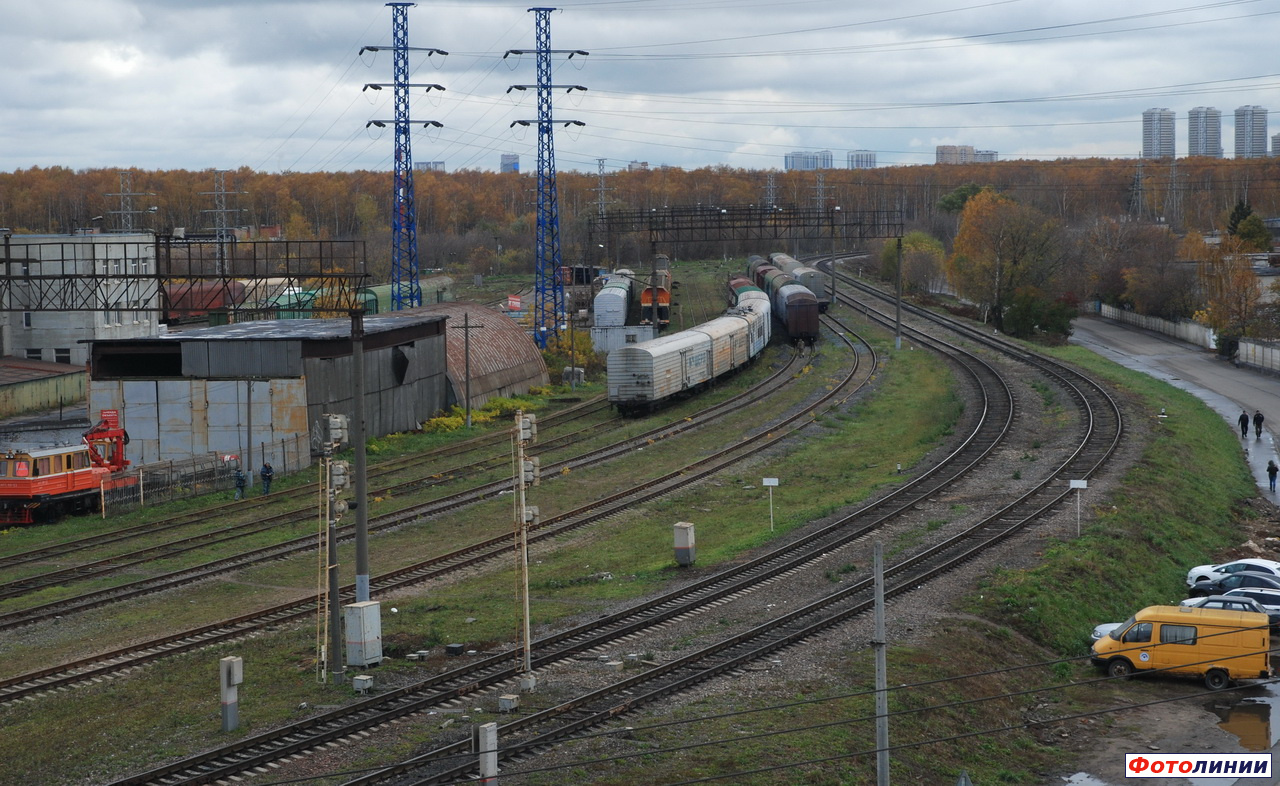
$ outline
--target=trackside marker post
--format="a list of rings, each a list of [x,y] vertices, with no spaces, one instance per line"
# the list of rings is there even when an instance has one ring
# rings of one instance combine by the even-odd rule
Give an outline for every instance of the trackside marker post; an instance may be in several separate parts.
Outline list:
[[[779,485],[778,479],[765,477],[762,481],[763,485],[769,488],[770,514],[770,531],[774,532],[774,518],[773,495],[773,489]]]
[[[1081,536],[1081,501],[1082,491],[1088,487],[1088,480],[1070,480],[1070,489],[1077,489],[1077,537]]]

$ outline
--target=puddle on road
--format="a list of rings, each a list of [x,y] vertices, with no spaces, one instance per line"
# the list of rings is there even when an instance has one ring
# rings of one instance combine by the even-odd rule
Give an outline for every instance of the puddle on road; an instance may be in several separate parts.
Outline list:
[[[1219,727],[1237,737],[1243,750],[1253,752],[1267,752],[1280,741],[1280,694],[1273,683],[1233,694],[1217,697],[1205,706],[1220,718]]]

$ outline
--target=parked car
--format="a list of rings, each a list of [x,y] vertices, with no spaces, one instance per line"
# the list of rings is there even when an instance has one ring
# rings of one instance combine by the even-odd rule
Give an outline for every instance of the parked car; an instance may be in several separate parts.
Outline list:
[[[1269,614],[1280,613],[1280,590],[1260,587],[1246,587],[1229,590],[1223,597],[1246,597],[1255,601]]]
[[[1261,573],[1269,575],[1280,576],[1280,562],[1256,558],[1246,558],[1226,563],[1196,566],[1188,572],[1186,582],[1189,587],[1194,587],[1201,582],[1219,579],[1236,572],[1249,571]]]
[[[1223,575],[1221,578],[1201,581],[1191,588],[1190,593],[1193,597],[1199,597],[1224,594],[1232,589],[1253,587],[1275,589],[1280,589],[1280,576],[1250,571],[1242,571]]]
[[[1259,588],[1244,588],[1231,591],[1227,594],[1188,598],[1180,602],[1181,606],[1197,608],[1211,608],[1267,614],[1271,626],[1280,625],[1280,606],[1269,609],[1248,593],[1255,592],[1274,592],[1274,600],[1280,604],[1280,590],[1266,590]]]
[[[1095,642],[1112,632],[1123,623],[1103,623],[1094,627],[1090,636],[1091,642]]]

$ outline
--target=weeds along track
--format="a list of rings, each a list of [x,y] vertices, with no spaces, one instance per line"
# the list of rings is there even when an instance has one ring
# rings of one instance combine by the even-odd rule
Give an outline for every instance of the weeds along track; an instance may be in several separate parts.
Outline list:
[[[119,783],[188,783],[213,781],[269,764],[417,712],[508,682],[518,677],[512,652],[504,652],[380,697],[252,737],[222,749],[201,754],[125,780]],[[678,490],[733,465],[792,436],[812,424],[818,411],[824,412],[845,402],[872,378],[879,365],[873,349],[859,338],[866,353],[851,352],[852,362],[844,378],[817,401],[786,417],[759,425],[735,444],[648,482],[585,509],[568,512],[550,522],[544,521],[537,539],[551,538],[644,501]],[[690,592],[703,597],[702,603],[742,591],[740,587],[716,588],[714,579],[703,589],[685,589],[633,610],[603,618],[535,643],[540,652],[545,644],[549,648],[534,661],[538,666],[573,656],[635,630],[641,630],[688,611],[687,604],[679,602],[679,597]],[[499,553],[510,554],[510,535],[494,540]],[[854,340],[842,333],[841,341],[852,350]],[[308,604],[299,614],[312,615],[315,607]],[[387,585],[376,584],[374,594],[388,589]],[[773,575],[787,568],[772,568]]]
[[[699,650],[558,705],[501,725],[498,732],[505,775],[519,775],[513,766],[550,746],[589,729],[607,729],[620,716],[776,653],[873,608],[873,578],[864,579],[746,631],[720,639]],[[1124,437],[1121,411],[1104,387],[1086,377],[1007,342],[981,341],[986,346],[1006,353],[1073,391],[1072,400],[1080,414],[1075,447],[1036,486],[959,532],[886,568],[886,597],[901,596],[1003,542],[1064,503],[1070,492],[1066,479],[1089,478],[1104,465]],[[474,764],[467,760],[470,740],[457,739],[410,760],[352,780],[348,784],[394,783],[449,783],[476,776]],[[908,499],[967,461],[966,451],[982,455],[987,420],[1013,421],[998,407],[985,407],[983,421],[944,463],[935,467],[932,479],[920,478],[913,489],[902,489],[900,502]],[[913,330],[913,340],[939,350],[971,356],[975,368],[990,367],[968,351]],[[959,325],[962,334],[975,341],[987,338],[980,333]],[[755,577],[738,592],[746,592],[771,579]],[[851,540],[867,535],[869,530],[859,529],[840,535]],[[831,527],[855,527],[856,515]],[[790,567],[797,568],[804,557],[795,555]],[[695,608],[683,607],[676,614],[691,614]],[[1003,381],[990,380],[999,388],[1009,391]],[[620,635],[635,635],[634,627],[620,631]],[[570,657],[565,652],[547,657]]]
[[[257,497],[205,507],[201,511],[57,543],[0,558],[0,570],[53,561],[65,562],[77,553],[142,540],[166,539],[162,544],[139,548],[63,568],[0,582],[0,599],[19,597],[47,587],[91,579],[151,561],[242,538],[314,516],[314,502],[319,483],[309,483],[265,497]],[[490,450],[509,441],[506,431],[486,434],[433,450],[382,461],[370,468],[370,479],[389,478],[408,471],[415,477],[372,490],[370,495],[395,493],[437,484],[506,461],[506,457],[488,457],[448,469],[438,468],[441,460],[481,450]],[[556,428],[610,408],[603,396],[597,397],[545,417],[543,428]],[[614,418],[558,437],[545,443],[554,447],[562,447],[607,428],[618,419]],[[172,537],[184,529],[205,525],[214,517],[243,518],[251,519],[188,537]],[[266,508],[277,508],[292,501],[305,506],[265,516]]]
[[[0,702],[11,701],[127,670],[174,654],[241,637],[314,614],[314,597],[305,597],[230,619],[0,681]],[[767,444],[773,444],[765,430],[755,437],[737,444],[724,453],[708,457],[635,488],[628,489],[579,509],[546,519],[529,533],[531,543],[550,539],[572,529],[587,526],[638,502],[664,495]],[[715,420],[737,408],[775,393],[795,379],[797,366],[802,364],[805,356],[797,352],[767,379],[743,393],[690,416],[634,437],[550,466],[549,471],[590,466]],[[497,537],[373,578],[370,589],[374,597],[510,554],[510,534]],[[14,627],[187,583],[239,565],[217,566],[200,575],[174,575],[167,584],[158,587],[153,580],[133,589],[123,588],[71,599],[78,605],[52,604],[22,613],[0,616],[0,627]],[[370,529],[392,527],[426,514],[417,509],[370,521]],[[468,492],[455,506],[510,489],[508,480]],[[315,537],[307,536],[298,546],[298,552],[315,548]],[[354,584],[341,589],[343,601],[354,600]],[[859,374],[857,354],[849,378]],[[275,552],[267,559],[282,556]]]
[[[964,443],[927,473],[887,497],[784,548],[618,614],[535,642],[535,668],[543,668],[763,587],[814,560],[822,553],[867,536],[896,514],[904,515],[920,501],[957,480],[989,455],[1013,422],[1013,395],[997,370],[973,353],[922,334],[915,339],[949,354],[981,393],[981,412]],[[768,622],[559,705],[502,724],[499,733],[508,775],[514,762],[586,729],[606,727],[628,712],[734,670],[800,642],[871,608],[872,579],[866,578]],[[886,572],[890,598],[912,590],[1008,538],[1062,502],[1069,492],[1063,478],[1089,477],[1111,454],[1124,432],[1119,411],[1106,393],[1068,375],[1067,384],[1080,387],[1077,447],[1035,487],[963,531],[892,565]],[[411,714],[461,700],[476,702],[478,693],[508,686],[519,676],[514,651],[488,657],[472,668],[455,670],[380,701],[371,699],[354,711],[371,714],[348,725],[349,714],[338,712],[314,720],[324,726],[325,739],[309,743],[313,747]],[[460,731],[453,739],[409,761],[357,779],[350,783],[396,782],[452,783],[474,775],[472,764],[458,764],[460,754],[470,753],[471,738]],[[184,777],[171,770],[152,772],[126,782],[183,782]],[[253,744],[266,750],[292,734],[282,729],[278,740],[260,739]],[[210,777],[225,777],[232,773],[206,760]],[[251,759],[259,766],[278,757],[266,752],[267,759]],[[244,749],[222,755],[249,757]],[[250,768],[228,762],[234,772]],[[305,742],[288,755],[308,749]],[[189,774],[195,780],[205,780],[206,775]]]

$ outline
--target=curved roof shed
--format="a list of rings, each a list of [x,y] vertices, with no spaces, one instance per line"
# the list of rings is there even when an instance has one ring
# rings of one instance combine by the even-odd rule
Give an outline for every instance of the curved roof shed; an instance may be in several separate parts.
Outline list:
[[[466,390],[467,344],[465,334],[470,333],[470,391],[472,408],[480,407],[491,398],[524,394],[533,387],[549,384],[550,378],[540,351],[521,325],[503,313],[476,303],[464,302],[449,302],[429,305],[394,313],[419,313],[446,316],[448,378],[451,404],[462,405]]]

